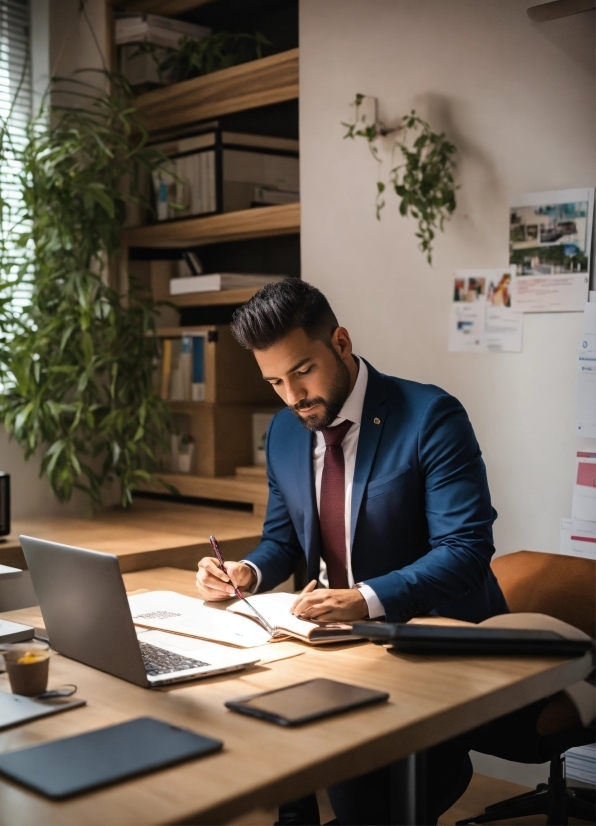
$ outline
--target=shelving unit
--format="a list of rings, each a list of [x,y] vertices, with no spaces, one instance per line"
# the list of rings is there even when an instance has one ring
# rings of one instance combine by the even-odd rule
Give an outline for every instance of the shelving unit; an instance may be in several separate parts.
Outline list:
[[[133,226],[123,231],[120,289],[126,292],[128,281],[128,254],[132,248],[134,261],[150,261],[150,279],[154,297],[181,309],[184,326],[167,326],[157,332],[164,339],[213,331],[217,334],[205,341],[205,401],[169,401],[173,414],[196,441],[192,473],[160,473],[183,496],[249,504],[257,514],[263,516],[269,492],[264,468],[252,467],[252,413],[272,413],[280,407],[276,395],[265,385],[252,356],[233,341],[229,330],[223,323],[231,309],[248,301],[258,290],[251,288],[169,296],[169,282],[173,269],[166,259],[176,258],[175,250],[203,247],[210,271],[298,272],[299,252],[295,240],[289,238],[300,234],[300,203],[288,204]],[[297,108],[293,108],[299,94],[299,48],[288,48],[298,41],[294,34],[295,39],[282,41],[283,52],[139,95],[135,101],[145,126],[154,139],[161,140],[218,118],[221,130],[297,138]],[[107,0],[117,10],[175,16],[209,5],[222,21],[213,25],[233,29],[234,21],[215,8],[219,0]],[[270,269],[260,269],[262,239],[277,239],[262,257]],[[248,264],[243,244],[256,251],[252,269],[238,269]],[[148,255],[149,250],[156,250],[154,258]],[[245,24],[247,3],[241,26]],[[217,319],[217,328],[209,319]]]

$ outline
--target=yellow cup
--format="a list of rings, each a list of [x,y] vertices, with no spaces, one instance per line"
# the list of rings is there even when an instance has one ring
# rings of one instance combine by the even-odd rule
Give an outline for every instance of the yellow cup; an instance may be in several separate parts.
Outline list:
[[[48,644],[32,641],[23,643],[17,643],[3,647],[0,652],[3,654],[11,687],[13,693],[25,696],[35,696],[46,690],[48,681],[50,653]]]

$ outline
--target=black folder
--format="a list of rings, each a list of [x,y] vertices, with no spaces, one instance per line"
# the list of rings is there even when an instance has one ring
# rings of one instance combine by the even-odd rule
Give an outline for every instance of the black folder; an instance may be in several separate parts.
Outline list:
[[[416,625],[396,623],[370,622],[353,624],[353,633],[377,643],[386,644],[398,651],[418,654],[491,656],[500,655],[579,657],[594,649],[594,640],[569,639],[555,632],[546,630],[506,629],[477,626],[460,626]]]
[[[221,741],[199,735],[191,731],[148,717],[142,717],[131,721],[60,740],[0,755],[0,774],[50,798],[61,799],[190,760],[221,749],[223,745]]]

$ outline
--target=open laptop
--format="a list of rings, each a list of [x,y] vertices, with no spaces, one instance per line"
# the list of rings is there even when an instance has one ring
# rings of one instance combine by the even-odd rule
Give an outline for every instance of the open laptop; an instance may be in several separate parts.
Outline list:
[[[220,647],[201,649],[199,658],[182,655],[166,644],[153,644],[142,639],[152,632],[137,630],[134,625],[117,557],[112,555],[60,544],[26,536],[19,536],[20,541],[38,600],[51,647],[58,653],[141,686],[155,687],[241,669],[260,660],[253,653]]]

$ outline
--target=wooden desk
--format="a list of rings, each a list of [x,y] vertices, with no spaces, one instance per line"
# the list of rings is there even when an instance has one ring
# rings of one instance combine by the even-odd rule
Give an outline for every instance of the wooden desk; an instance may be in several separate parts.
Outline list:
[[[300,656],[177,687],[149,691],[56,655],[51,662],[50,685],[74,682],[89,706],[0,733],[0,751],[7,751],[120,722],[143,715],[150,715],[225,741],[222,753],[66,802],[53,803],[8,782],[0,782],[0,822],[36,826],[96,824],[222,823],[256,807],[269,807],[376,768],[422,750],[550,694],[585,677],[593,667],[589,655],[581,659],[464,658],[400,656],[369,644],[314,649],[297,643],[277,643],[306,652]],[[228,712],[223,704],[226,699],[322,676],[389,691],[390,702],[291,730]],[[181,592],[193,593],[193,573],[167,569],[124,575],[127,589],[177,586]],[[37,608],[6,613],[6,618],[39,624],[40,618]],[[0,689],[7,690],[6,676],[0,677]]]
[[[27,534],[49,540],[115,554],[119,557],[121,570],[126,572],[166,566],[195,570],[199,558],[212,554],[208,539],[210,534],[216,534],[226,558],[236,561],[255,547],[261,537],[262,519],[249,512],[231,509],[187,505],[161,500],[137,498],[130,509],[110,508],[89,519],[66,517],[46,517],[14,520],[11,535],[0,543],[0,564],[26,569],[26,563],[18,541],[19,534]]]

